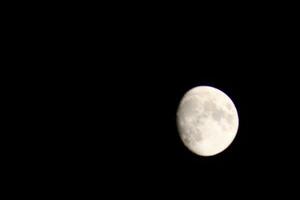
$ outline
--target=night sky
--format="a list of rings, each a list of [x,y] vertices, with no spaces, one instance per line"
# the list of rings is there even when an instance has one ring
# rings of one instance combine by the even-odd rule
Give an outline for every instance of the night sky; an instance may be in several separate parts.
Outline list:
[[[283,190],[286,185],[288,190],[292,190],[294,185],[290,180],[297,180],[298,174],[299,147],[298,140],[298,87],[299,75],[296,69],[299,65],[295,60],[298,55],[294,49],[296,41],[292,37],[293,30],[289,29],[287,24],[282,24],[288,34],[278,31],[277,22],[263,21],[255,24],[250,16],[239,20],[234,17],[229,20],[211,17],[201,18],[203,22],[184,20],[179,17],[173,18],[168,15],[157,19],[150,17],[140,19],[134,15],[126,18],[108,15],[102,23],[76,20],[72,23],[63,23],[59,28],[60,32],[46,32],[52,37],[39,36],[38,42],[29,55],[18,59],[24,63],[29,63],[31,67],[14,71],[14,77],[18,76],[19,83],[14,82],[18,97],[13,100],[20,115],[15,115],[23,122],[17,126],[22,130],[15,136],[22,145],[22,151],[16,150],[19,166],[25,166],[21,173],[32,171],[40,181],[49,180],[50,183],[70,191],[75,188],[83,188],[113,197],[120,195],[144,198],[140,194],[157,199],[164,195],[191,195],[198,199],[202,194],[219,195],[223,197],[238,196],[234,191],[239,190],[245,195],[256,196],[262,192],[266,194]],[[235,141],[223,152],[213,157],[201,157],[190,152],[181,142],[176,125],[176,112],[180,101],[185,92],[194,87],[202,85],[212,86],[221,90],[229,96],[235,104],[239,114],[239,128]],[[47,54],[40,49],[47,46]]]

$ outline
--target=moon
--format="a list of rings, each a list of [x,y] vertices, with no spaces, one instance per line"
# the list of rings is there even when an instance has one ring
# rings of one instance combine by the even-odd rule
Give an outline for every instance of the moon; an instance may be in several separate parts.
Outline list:
[[[233,141],[237,134],[239,123],[239,119],[237,110],[232,100],[222,91],[213,87],[207,86],[198,86],[187,91],[181,100],[177,112],[177,126],[180,137],[186,147],[195,154],[202,156],[212,156],[220,153],[226,149]]]

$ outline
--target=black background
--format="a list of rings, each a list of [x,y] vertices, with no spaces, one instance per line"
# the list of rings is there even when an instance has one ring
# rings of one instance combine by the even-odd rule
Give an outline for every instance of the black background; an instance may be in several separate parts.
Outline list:
[[[152,13],[142,15],[142,11],[135,14],[125,12],[118,15],[111,13],[88,12],[83,16],[77,13],[57,19],[47,17],[37,20],[23,20],[22,38],[16,37],[17,50],[23,55],[12,60],[18,63],[25,63],[29,67],[13,71],[14,77],[20,77],[15,85],[17,98],[13,98],[18,119],[22,121],[16,127],[23,132],[14,136],[23,148],[15,150],[18,164],[14,167],[24,177],[23,182],[48,183],[43,189],[73,193],[93,194],[98,191],[100,195],[144,197],[143,195],[156,197],[162,194],[171,195],[205,195],[240,196],[236,191],[255,196],[261,193],[267,194],[290,191],[295,185],[292,181],[298,177],[297,165],[298,157],[297,131],[294,127],[297,123],[297,69],[295,27],[278,17],[255,18],[253,13],[242,15],[243,12],[219,16],[194,12],[187,15],[163,14],[158,16]],[[213,157],[200,157],[188,151],[180,140],[176,126],[176,111],[180,100],[187,90],[198,85],[209,85],[222,90],[231,97],[237,108],[240,120],[238,134],[231,146],[223,152]]]

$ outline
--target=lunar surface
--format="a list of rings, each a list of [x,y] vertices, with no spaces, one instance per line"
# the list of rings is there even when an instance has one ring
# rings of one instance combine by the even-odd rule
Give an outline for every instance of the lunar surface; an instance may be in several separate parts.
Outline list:
[[[231,99],[223,92],[215,88],[207,86],[200,86],[191,89],[185,94],[180,103],[177,112],[177,125],[180,136],[185,146],[197,155],[206,156],[213,156],[225,150],[232,142],[237,134],[239,122],[238,114],[235,106]]]

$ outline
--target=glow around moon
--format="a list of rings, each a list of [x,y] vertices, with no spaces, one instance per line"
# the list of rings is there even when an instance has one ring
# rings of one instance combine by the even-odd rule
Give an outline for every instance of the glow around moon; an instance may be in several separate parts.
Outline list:
[[[237,134],[239,122],[238,114],[235,106],[231,99],[223,92],[215,88],[207,86],[200,86],[191,89],[185,94],[180,103],[177,112],[177,125],[180,136],[184,144],[188,149],[197,154],[203,156],[210,156],[215,155],[225,150],[232,142]]]

